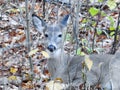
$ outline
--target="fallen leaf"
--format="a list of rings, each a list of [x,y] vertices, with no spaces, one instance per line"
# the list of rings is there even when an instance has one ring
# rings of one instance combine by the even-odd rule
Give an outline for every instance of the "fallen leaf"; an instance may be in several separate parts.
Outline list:
[[[22,83],[22,88],[26,90],[27,88],[27,90],[31,90],[32,89],[33,90],[34,86],[31,81],[26,82],[28,83]]]
[[[89,70],[90,71],[93,65],[93,61],[91,60],[90,59],[88,55],[85,55],[85,63],[87,67]]]
[[[108,0],[107,4],[110,9],[111,10],[115,9],[117,5],[115,1],[113,0]]]
[[[63,82],[62,78],[57,78],[53,81],[56,82],[58,82],[63,83]]]
[[[45,58],[50,58],[49,54],[45,51],[41,51],[41,52]]]
[[[14,67],[11,67],[10,70],[10,72],[14,74],[15,73],[19,70],[18,69]]]
[[[40,49],[37,48],[35,49],[30,51],[28,55],[31,56],[34,54],[36,54],[36,52]]]
[[[63,90],[65,86],[63,85],[65,84],[59,83],[55,82],[57,83],[53,82],[55,81],[51,81],[47,83],[46,86],[46,90]]]
[[[9,76],[8,79],[11,80],[17,80],[17,77],[13,75],[11,76]]]
[[[92,7],[89,9],[89,13],[93,16],[97,15],[99,13],[99,9],[95,8],[96,7]]]

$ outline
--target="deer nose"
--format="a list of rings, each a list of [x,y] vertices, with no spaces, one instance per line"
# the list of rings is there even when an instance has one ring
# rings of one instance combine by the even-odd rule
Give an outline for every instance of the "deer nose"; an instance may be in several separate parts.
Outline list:
[[[56,47],[54,45],[50,45],[46,48],[51,52],[52,52],[56,50]]]

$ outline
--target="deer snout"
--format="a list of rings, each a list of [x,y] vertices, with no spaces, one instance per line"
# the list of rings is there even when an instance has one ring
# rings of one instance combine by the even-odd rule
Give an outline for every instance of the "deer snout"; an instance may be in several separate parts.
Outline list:
[[[56,47],[54,45],[50,45],[46,48],[51,52],[52,52],[56,50]]]

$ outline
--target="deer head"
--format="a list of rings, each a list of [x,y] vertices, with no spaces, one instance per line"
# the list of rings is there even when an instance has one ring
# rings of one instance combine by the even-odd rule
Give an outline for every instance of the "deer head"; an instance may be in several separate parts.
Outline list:
[[[60,49],[63,45],[63,33],[64,29],[67,25],[67,20],[68,22],[69,15],[65,15],[62,20],[57,23],[49,24],[44,21],[44,20],[37,16],[38,15],[33,14],[32,17],[33,24],[37,31],[41,33],[45,36],[45,40],[46,44],[45,42],[46,47],[50,53],[53,53]]]

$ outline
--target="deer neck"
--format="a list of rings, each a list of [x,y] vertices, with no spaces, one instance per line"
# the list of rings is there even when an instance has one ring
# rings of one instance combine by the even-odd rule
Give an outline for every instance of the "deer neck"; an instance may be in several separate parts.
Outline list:
[[[52,77],[52,79],[55,79],[57,77],[61,77],[62,78],[63,73],[64,75],[65,70],[67,70],[68,65],[69,61],[68,63],[69,58],[68,60],[68,56],[69,55],[65,54],[64,50],[60,49],[59,49],[53,53],[50,53],[50,59],[48,61],[48,67]]]
[[[63,59],[66,59],[64,58],[66,55],[64,51],[65,50],[60,49],[56,50],[55,52],[51,53],[49,53],[51,61],[52,60],[62,62]]]

